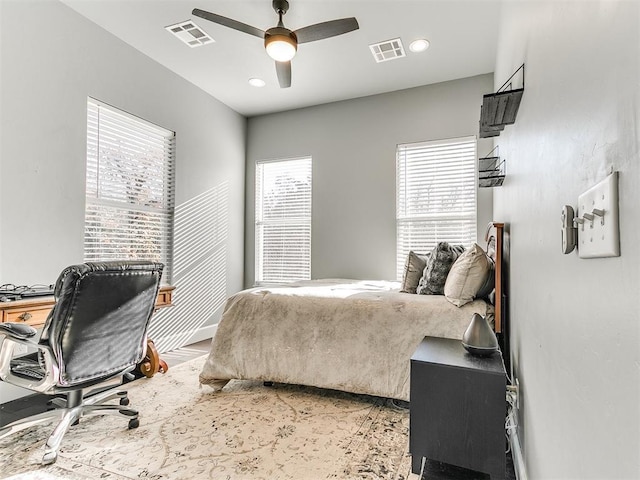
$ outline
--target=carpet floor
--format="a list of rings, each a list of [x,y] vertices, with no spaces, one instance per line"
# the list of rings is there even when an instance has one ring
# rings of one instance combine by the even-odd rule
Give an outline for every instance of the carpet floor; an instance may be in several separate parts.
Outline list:
[[[44,467],[40,465],[44,444],[53,427],[36,427],[0,440],[0,478],[45,480],[128,479],[272,479],[276,480],[369,479],[403,480],[409,478],[411,461],[408,452],[408,410],[381,398],[289,385],[262,386],[262,382],[233,381],[221,392],[213,394],[208,387],[199,388],[197,377],[205,360],[201,357],[170,369],[167,374],[139,380],[127,385],[132,406],[140,410],[140,428],[127,430],[127,419],[119,416],[86,417],[69,431],[63,441],[56,464]]]

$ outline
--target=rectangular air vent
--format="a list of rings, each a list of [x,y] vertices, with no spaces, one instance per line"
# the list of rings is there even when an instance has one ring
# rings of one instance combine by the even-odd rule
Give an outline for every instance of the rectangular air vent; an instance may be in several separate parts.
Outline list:
[[[406,55],[400,38],[390,40],[370,45],[369,47],[377,63],[378,63],[403,57],[407,56]]]
[[[189,20],[176,24],[165,27],[166,30],[173,34],[186,44],[192,48],[214,42],[215,41],[193,22]]]

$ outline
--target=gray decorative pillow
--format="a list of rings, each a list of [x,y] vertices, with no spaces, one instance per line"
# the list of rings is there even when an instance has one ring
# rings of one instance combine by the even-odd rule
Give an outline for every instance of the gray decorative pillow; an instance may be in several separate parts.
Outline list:
[[[463,245],[451,245],[446,242],[439,242],[431,252],[418,286],[417,291],[418,294],[438,295],[444,295],[444,287],[448,273],[456,259],[464,252],[465,248]]]
[[[421,277],[426,266],[429,254],[424,255],[420,255],[410,250],[406,260],[403,272],[403,278],[400,292],[415,294]]]

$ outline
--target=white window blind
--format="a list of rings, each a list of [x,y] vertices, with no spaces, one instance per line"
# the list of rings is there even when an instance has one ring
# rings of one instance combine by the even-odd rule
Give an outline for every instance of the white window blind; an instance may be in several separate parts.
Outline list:
[[[311,217],[312,195],[312,162],[310,157],[284,160],[257,162],[256,170],[256,283],[261,284],[310,279],[311,273]]]
[[[430,251],[439,241],[469,245],[477,240],[477,181],[476,158],[477,143],[475,137],[465,137],[445,140],[399,145],[397,149],[397,277],[401,279],[406,257],[410,250],[423,254]]]
[[[175,134],[169,131],[128,114],[90,99],[88,103],[87,128],[86,195],[84,246],[85,261],[122,260],[150,260],[165,263],[164,281],[169,282],[171,278],[174,201],[174,168]]]

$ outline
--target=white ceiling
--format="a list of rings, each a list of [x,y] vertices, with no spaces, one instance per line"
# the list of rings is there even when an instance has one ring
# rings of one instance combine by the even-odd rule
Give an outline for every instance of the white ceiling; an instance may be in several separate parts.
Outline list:
[[[200,8],[265,30],[277,24],[277,16],[268,0],[61,0],[67,5],[132,46],[245,116],[252,116],[370,95],[492,72],[494,68],[501,0],[398,0],[392,1],[336,0],[289,0],[290,8],[284,19],[285,26],[293,30],[304,26],[344,17],[356,17],[360,26],[359,30],[340,36],[300,45],[296,56],[292,61],[292,87],[279,89],[274,63],[267,55],[260,39],[207,21],[191,15],[192,8]],[[163,27],[191,19],[214,39],[215,43],[191,49],[167,31]],[[400,37],[407,53],[407,57],[377,64],[367,45]],[[424,53],[411,53],[407,47],[415,38],[427,38],[432,44]],[[261,77],[267,84],[262,89],[247,84],[250,77]]]

